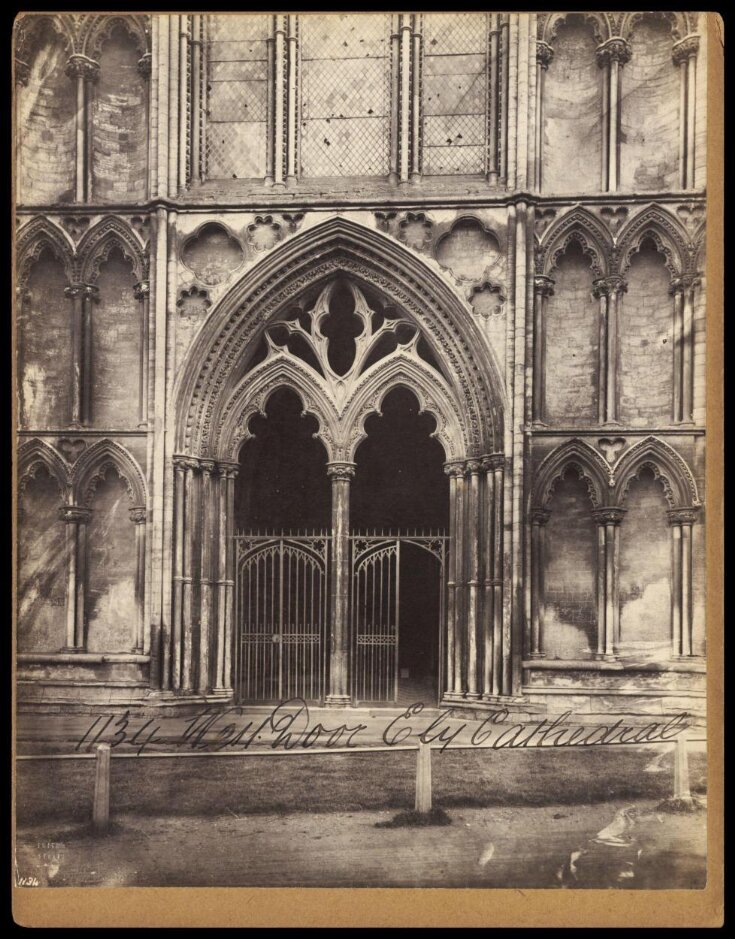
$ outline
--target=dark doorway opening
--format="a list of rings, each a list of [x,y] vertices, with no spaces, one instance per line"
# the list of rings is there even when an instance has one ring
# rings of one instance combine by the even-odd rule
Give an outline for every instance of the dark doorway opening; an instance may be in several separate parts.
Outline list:
[[[390,659],[385,668],[395,668],[397,688],[389,682],[387,686],[395,693],[386,697],[386,703],[408,704],[418,700],[432,706],[439,700],[440,638],[445,571],[442,561],[446,559],[445,543],[438,538],[434,546],[427,538],[432,534],[446,533],[449,519],[449,484],[442,467],[446,459],[442,446],[431,435],[436,425],[432,415],[419,413],[419,404],[413,393],[405,388],[396,388],[383,400],[382,415],[372,415],[366,423],[367,436],[359,446],[356,455],[356,470],[351,489],[351,526],[354,533],[392,533],[401,538],[396,561],[399,589],[396,612],[398,639],[397,661]],[[361,661],[359,647],[355,657],[356,663]],[[387,687],[382,681],[377,681],[378,687]],[[367,685],[363,676],[361,686]]]

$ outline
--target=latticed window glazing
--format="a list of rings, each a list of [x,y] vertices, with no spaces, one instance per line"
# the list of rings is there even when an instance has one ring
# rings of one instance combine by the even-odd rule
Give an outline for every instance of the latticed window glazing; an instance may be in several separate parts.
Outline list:
[[[483,13],[426,14],[423,18],[423,173],[427,175],[477,174],[484,172],[487,131],[487,15]]]
[[[266,173],[268,79],[267,45],[271,19],[270,15],[207,15],[206,65],[207,71],[206,102],[206,176],[211,179],[264,177]]]
[[[386,14],[344,14],[316,15],[301,16],[301,60],[302,82],[301,137],[301,172],[306,177],[387,175],[389,171],[390,125],[390,16]]]

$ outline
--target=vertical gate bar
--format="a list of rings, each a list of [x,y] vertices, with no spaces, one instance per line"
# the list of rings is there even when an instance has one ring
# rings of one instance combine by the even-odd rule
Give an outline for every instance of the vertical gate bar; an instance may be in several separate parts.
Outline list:
[[[395,643],[393,655],[394,655],[394,680],[393,699],[396,703],[398,696],[398,674],[400,631],[400,538],[396,540],[395,559]]]

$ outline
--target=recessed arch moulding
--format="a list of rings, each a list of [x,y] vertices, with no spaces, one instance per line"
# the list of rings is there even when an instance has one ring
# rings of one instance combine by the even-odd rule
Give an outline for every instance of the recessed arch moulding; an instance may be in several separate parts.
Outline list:
[[[397,385],[409,388],[436,421],[435,437],[442,443],[448,462],[502,452],[504,395],[500,370],[474,320],[468,303],[437,271],[395,240],[346,218],[335,217],[294,236],[253,266],[213,309],[189,351],[176,388],[176,453],[203,459],[232,463],[248,433],[248,422],[255,413],[264,412],[268,397],[275,388],[286,384],[298,393],[306,411],[320,422],[317,434],[324,444],[329,462],[353,461],[368,414],[378,412],[385,395]],[[319,298],[308,306],[312,314],[312,333],[300,337],[318,351],[323,340],[317,322],[327,314],[330,295],[339,280],[352,290],[356,314],[363,322],[361,334],[355,339],[356,359],[346,375],[338,375],[322,365],[321,374],[272,339],[269,330],[305,293]],[[389,322],[374,328],[365,294],[377,296],[413,328],[413,337],[397,343],[395,350],[365,368],[368,357],[383,334],[395,330]],[[419,337],[426,342],[441,370],[428,363],[417,351]],[[252,355],[266,335],[267,356],[251,368]],[[292,322],[288,331],[304,333],[302,326]]]

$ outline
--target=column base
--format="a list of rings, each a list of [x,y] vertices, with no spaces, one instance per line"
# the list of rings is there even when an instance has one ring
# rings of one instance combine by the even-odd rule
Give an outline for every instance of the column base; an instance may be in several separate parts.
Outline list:
[[[83,646],[72,645],[70,646],[65,646],[60,650],[64,653],[81,653],[85,651]]]
[[[467,692],[466,697],[467,700],[480,700],[482,696],[480,692]]]
[[[528,657],[529,660],[541,660],[545,658],[546,654],[542,652],[532,652]]]
[[[346,695],[331,695],[331,694],[326,697],[325,702],[325,707],[337,707],[342,708],[351,706],[352,701],[350,697]]]
[[[234,695],[234,690],[230,688],[218,687],[212,689],[207,693],[207,697],[224,698],[232,698]]]
[[[447,692],[442,696],[442,700],[451,702],[458,701],[456,702],[464,701],[465,697],[464,693],[452,692]]]
[[[596,653],[593,658],[598,661],[619,661],[619,656],[617,652],[611,653]]]

